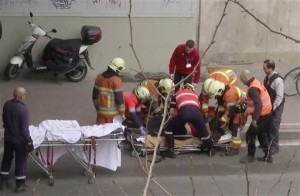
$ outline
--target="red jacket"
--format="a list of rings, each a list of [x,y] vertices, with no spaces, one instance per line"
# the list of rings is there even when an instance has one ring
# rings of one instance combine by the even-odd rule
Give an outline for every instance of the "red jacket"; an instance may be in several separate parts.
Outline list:
[[[126,113],[131,112],[140,112],[141,110],[142,105],[141,102],[137,99],[136,95],[132,92],[125,92],[124,95],[124,100],[126,111]]]
[[[176,92],[176,94],[175,99],[176,97],[176,102],[177,110],[179,111],[182,107],[187,106],[194,106],[199,108],[200,110],[200,104],[198,100],[198,97],[195,92],[190,89],[183,89]]]
[[[195,48],[190,53],[186,53],[185,48],[185,44],[179,44],[174,51],[170,60],[169,69],[169,74],[174,74],[174,72],[182,74],[190,74],[193,70],[194,68],[197,64],[199,62],[199,66],[196,69],[193,82],[196,83],[198,83],[200,78],[200,73],[201,61],[199,61],[200,55],[199,51]],[[189,68],[186,67],[187,64],[191,64],[191,67]]]

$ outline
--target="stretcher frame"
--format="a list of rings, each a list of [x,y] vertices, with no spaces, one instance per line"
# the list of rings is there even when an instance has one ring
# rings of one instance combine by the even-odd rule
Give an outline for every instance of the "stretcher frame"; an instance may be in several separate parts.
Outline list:
[[[127,134],[126,139],[131,146],[129,146],[125,147],[126,150],[130,149],[131,150],[130,154],[132,157],[136,157],[137,155],[143,157],[147,155],[145,154],[153,154],[154,152],[154,148],[147,147],[145,143],[139,142],[135,142],[136,138],[140,137],[139,130],[135,128],[127,128]],[[178,147],[175,146],[174,149],[176,154],[180,154],[196,152],[201,152],[203,151],[202,146],[202,142],[201,140],[199,144],[194,143],[194,144],[183,145]],[[226,149],[230,148],[230,141],[223,143],[214,143],[214,147],[222,147]],[[194,136],[188,134],[186,135],[174,135],[174,139],[185,139],[194,138]],[[167,146],[164,145],[160,145],[158,149],[160,151],[162,151],[167,150]]]
[[[117,141],[119,146],[120,142],[125,140],[124,136],[123,131],[118,132],[114,131],[113,132],[104,136],[100,137],[85,138],[81,137],[81,139],[76,143],[72,144],[60,141],[43,141],[40,146],[36,149],[34,154],[34,152],[29,153],[29,156],[32,158],[33,162],[37,164],[48,176],[48,183],[50,186],[54,186],[54,180],[53,171],[54,163],[53,156],[54,158],[55,147],[66,147],[68,153],[70,153],[75,160],[85,169],[83,174],[88,177],[88,184],[95,184],[96,170],[96,165],[94,164],[90,164],[91,153],[92,147],[94,150],[94,163],[95,163],[96,154],[96,150],[95,146],[98,146],[97,141]],[[74,151],[72,148],[76,146],[87,147],[88,152],[87,156],[88,162],[83,161]],[[46,161],[39,158],[39,154],[41,152],[39,147],[46,147],[47,149],[47,157]]]

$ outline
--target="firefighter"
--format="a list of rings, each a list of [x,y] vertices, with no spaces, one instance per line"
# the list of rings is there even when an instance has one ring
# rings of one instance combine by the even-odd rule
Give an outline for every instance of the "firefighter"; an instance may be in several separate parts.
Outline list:
[[[257,137],[265,155],[262,157],[258,157],[257,160],[260,161],[271,163],[273,162],[269,147],[270,143],[268,139],[268,135],[270,130],[270,126],[272,122],[272,106],[270,97],[265,87],[253,76],[249,70],[243,70],[240,76],[241,80],[244,84],[248,86],[247,97],[248,105],[247,110],[248,114],[252,116],[252,121],[247,131],[246,135],[246,139],[248,151],[248,154],[239,161],[242,163],[255,162],[256,142]]]
[[[201,104],[201,110],[203,115],[206,116],[208,115],[208,103],[211,95],[208,94],[208,89],[207,89],[214,81],[218,81],[223,83],[226,85],[232,85],[237,83],[237,77],[234,71],[230,69],[225,69],[221,68],[223,69],[218,69],[209,74],[207,78],[204,82],[201,92],[199,96],[199,100]],[[220,110],[224,110],[224,108],[217,108]]]
[[[93,90],[92,96],[94,105],[97,112],[97,116],[96,121],[97,124],[112,123],[115,116],[120,115],[125,119],[125,107],[123,99],[123,83],[119,75],[119,73],[125,69],[125,61],[121,58],[118,57],[113,59],[108,66],[107,70],[97,76]]]
[[[146,87],[142,86],[137,86],[134,90],[133,92],[125,92],[124,95],[124,100],[126,108],[126,113],[125,111],[126,118],[126,122],[124,122],[129,124],[130,123],[128,122],[132,120],[135,126],[139,128],[141,135],[145,135],[147,134],[147,130],[144,126],[143,116],[141,112],[142,107],[145,102],[150,99],[150,93],[148,89]]]
[[[158,81],[156,80],[145,80],[143,81],[138,85],[146,87],[149,90],[150,94],[150,98],[145,105],[147,105],[149,108],[151,104],[151,106],[150,110],[153,111],[154,114],[161,114],[162,110],[163,111],[161,107],[160,106],[163,100],[162,100],[161,96],[162,96],[166,97],[168,93],[172,91],[174,86],[174,84],[172,80],[168,78],[166,78]]]
[[[231,156],[235,155],[239,153],[239,149],[241,145],[241,140],[238,133],[238,129],[242,130],[246,122],[247,115],[246,114],[247,105],[246,98],[246,93],[241,89],[235,85],[226,85],[223,83],[218,81],[214,81],[211,86],[207,88],[207,92],[212,95],[216,97],[222,103],[225,110],[220,116],[217,115],[218,120],[216,121],[218,125],[216,126],[219,128],[223,128],[228,127],[231,133],[224,135],[219,139],[218,143],[224,143],[231,142],[230,148],[226,148],[225,155],[227,156]]]
[[[170,108],[171,106],[170,113],[173,117],[169,121],[166,126],[164,130],[165,137],[167,145],[167,150],[161,152],[161,156],[171,158],[175,158],[176,156],[174,149],[174,141],[173,134],[186,134],[185,128],[185,124],[189,123],[195,127],[198,133],[198,137],[203,141],[203,149],[207,152],[209,156],[213,156],[213,142],[207,129],[203,118],[200,112],[200,104],[198,100],[198,97],[195,92],[194,86],[188,83],[184,85],[182,90],[177,91],[175,95],[172,98]]]

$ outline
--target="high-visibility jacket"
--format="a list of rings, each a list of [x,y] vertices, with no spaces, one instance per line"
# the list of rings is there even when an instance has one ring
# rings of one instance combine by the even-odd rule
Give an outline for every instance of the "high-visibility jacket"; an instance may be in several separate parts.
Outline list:
[[[142,86],[146,87],[149,91],[152,98],[154,97],[157,98],[159,97],[159,95],[156,89],[158,85],[158,81],[154,80],[145,80],[141,82],[140,85],[141,86]]]
[[[190,89],[184,89],[177,91],[175,97],[176,101],[176,105],[178,112],[182,107],[187,106],[194,106],[199,108],[200,110],[200,104],[198,100],[198,97],[194,91]]]
[[[224,93],[223,98],[223,103],[225,107],[225,113],[224,115],[228,117],[231,111],[230,111],[232,107],[241,104],[246,101],[246,92],[241,89],[235,85],[231,85],[229,89]],[[239,115],[238,113],[235,113],[233,117],[233,122],[234,124],[238,124],[240,122]]]
[[[209,74],[207,78],[207,79],[209,78],[214,79],[225,84],[226,85],[236,85],[237,81],[237,77],[234,71],[230,69],[218,69]],[[203,111],[208,109],[208,103],[210,98],[207,93],[208,92],[204,92],[204,88],[202,85],[202,90],[199,97],[199,101],[201,102],[202,108]]]
[[[249,92],[249,89],[254,87],[259,89],[260,91],[260,97],[262,104],[262,108],[260,112],[260,116],[263,116],[269,114],[272,110],[272,106],[270,97],[265,87],[256,79],[254,79],[250,84],[248,90]],[[253,101],[249,95],[247,91],[247,96],[248,104],[247,111],[249,115],[252,115],[254,112],[255,106]]]
[[[207,78],[211,78],[223,83],[226,85],[232,85],[237,83],[237,77],[234,71],[230,69],[218,69],[214,71],[210,74],[209,74]]]
[[[125,107],[123,97],[123,85],[122,81],[119,77],[115,76],[113,76],[108,78],[104,77],[101,73],[96,77],[94,89],[98,90],[97,91],[97,100],[94,100],[95,107],[97,108],[97,113],[103,116],[107,116],[110,117],[118,115],[124,115],[125,113]]]

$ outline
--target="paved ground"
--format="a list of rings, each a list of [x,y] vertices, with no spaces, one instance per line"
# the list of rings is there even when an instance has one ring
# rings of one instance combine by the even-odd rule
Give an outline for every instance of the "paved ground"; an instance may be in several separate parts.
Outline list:
[[[237,161],[245,154],[245,148],[243,147],[239,156],[228,158],[223,157],[221,150],[212,160],[212,165],[209,158],[202,154],[192,154],[180,155],[174,160],[166,160],[156,165],[154,171],[155,178],[173,195],[192,195],[192,188],[190,177],[193,176],[193,182],[195,183],[196,195],[246,195],[246,181],[244,169],[246,167]],[[82,125],[93,125],[95,121],[95,113],[91,98],[95,72],[80,83],[70,83],[61,78],[61,85],[54,82],[50,76],[40,75],[24,72],[18,79],[10,81],[0,81],[0,105],[12,97],[12,90],[17,86],[24,86],[28,91],[28,98],[26,102],[30,111],[32,124],[37,125],[42,121],[48,119],[76,120]],[[99,190],[105,195],[142,195],[144,181],[135,158],[130,157],[128,152],[122,152],[122,167],[115,172],[101,168],[97,169],[96,185],[87,184],[87,178],[82,176],[83,168],[68,155],[60,159],[55,166],[55,186],[50,188],[47,184],[47,175],[33,163],[29,162],[29,186],[33,187],[38,179],[40,179],[34,195],[100,195]],[[299,120],[300,96],[287,97],[282,123],[281,136],[287,139],[281,142],[282,148],[280,154],[275,157],[275,163],[264,167],[264,163],[256,163],[249,165],[248,170],[251,188],[250,195],[266,195],[273,185],[280,180],[269,195],[287,195],[291,183],[290,195],[300,195],[299,187],[300,183],[299,174],[300,168],[299,149],[293,160],[292,157],[299,144]],[[242,69],[247,68],[251,69],[260,78],[264,77],[260,63],[250,65],[237,65],[233,67],[237,72]],[[166,195],[157,186],[151,185],[155,195]],[[125,90],[130,91],[135,83],[125,83]],[[0,195],[12,195],[12,189],[0,193]],[[287,66],[281,73],[287,73]],[[189,161],[193,156],[193,164]],[[126,194],[121,193],[123,188]],[[212,180],[216,179],[216,185]],[[29,192],[22,195],[30,195]],[[0,148],[1,155],[3,150]]]
[[[238,196],[247,195],[246,170],[250,183],[250,191],[249,195],[265,195],[280,196],[285,195],[296,196],[300,194],[299,186],[300,182],[299,171],[300,167],[299,150],[295,145],[288,147],[282,147],[280,154],[274,156],[275,163],[271,164],[256,162],[247,165],[247,170],[245,165],[239,163],[239,159],[245,155],[245,148],[242,148],[240,154],[230,158],[224,157],[221,150],[211,159],[204,154],[198,153],[186,154],[178,155],[176,159],[168,159],[156,164],[153,170],[154,179],[172,195],[184,196],[193,195],[192,181],[197,195],[211,196],[214,195],[225,195]],[[129,196],[141,195],[145,182],[136,158],[130,157],[128,152],[124,151],[122,154],[122,166],[115,172],[101,168],[97,168],[96,184],[88,184],[87,179],[83,174],[83,168],[69,154],[63,157],[55,164],[54,179],[54,187],[48,186],[48,178],[45,172],[31,161],[29,163],[28,185],[35,190],[33,194],[29,192],[18,195],[61,196],[78,195],[109,195],[113,196],[122,195],[131,195]],[[152,182],[150,187],[153,192],[147,195],[167,195]],[[0,195],[14,195],[13,188],[0,192]],[[258,150],[258,157],[263,154]],[[146,164],[144,156],[141,161]],[[291,157],[295,154],[295,158]]]

